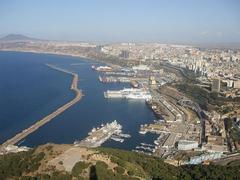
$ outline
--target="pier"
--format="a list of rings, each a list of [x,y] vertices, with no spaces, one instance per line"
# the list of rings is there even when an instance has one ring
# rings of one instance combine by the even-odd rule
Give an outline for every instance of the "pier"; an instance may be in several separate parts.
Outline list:
[[[76,141],[74,142],[75,146],[88,147],[98,147],[100,146],[114,135],[121,135],[127,137],[129,137],[129,135],[123,134],[121,134],[122,130],[122,126],[120,124],[119,125],[115,119],[114,121],[105,125],[104,125],[100,128],[93,128],[91,132],[89,132],[88,137],[80,141]]]
[[[17,134],[13,137],[9,139],[2,144],[2,147],[5,147],[9,145],[14,145],[25,138],[30,134],[37,130],[37,129],[41,127],[69,108],[79,101],[81,99],[82,95],[81,89],[80,91],[77,86],[78,84],[78,74],[74,73],[71,72],[66,70],[52,65],[46,64],[49,67],[58,71],[65,72],[63,73],[71,74],[73,77],[71,86],[71,90],[75,91],[76,95],[75,98],[70,101],[64,105],[60,107],[56,110],[54,111],[50,114],[46,116],[42,119],[36,122],[36,123]],[[1,147],[0,150],[2,149]]]

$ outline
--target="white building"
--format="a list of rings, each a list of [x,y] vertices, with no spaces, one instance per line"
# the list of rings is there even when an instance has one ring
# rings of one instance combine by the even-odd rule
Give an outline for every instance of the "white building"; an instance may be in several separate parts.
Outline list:
[[[240,89],[240,80],[236,81],[234,81],[234,88],[239,89]]]
[[[227,87],[233,87],[233,81],[232,80],[228,80],[227,83]]]

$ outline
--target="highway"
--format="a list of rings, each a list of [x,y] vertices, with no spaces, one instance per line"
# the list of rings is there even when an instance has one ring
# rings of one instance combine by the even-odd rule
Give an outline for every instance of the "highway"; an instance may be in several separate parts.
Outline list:
[[[195,82],[197,80],[195,79],[190,77],[186,74],[182,68],[175,66],[169,63],[162,63],[164,62],[160,63],[160,66],[165,68],[169,68],[173,70],[178,71],[182,76],[184,78],[191,81]]]
[[[66,70],[56,67],[52,65],[46,64],[47,66],[51,68],[65,73],[70,74],[73,76],[71,87],[71,90],[75,91],[76,95],[75,98],[70,101],[42,119],[36,122],[36,123],[17,134],[13,137],[9,139],[2,144],[2,147],[5,147],[9,145],[14,145],[25,138],[30,134],[37,130],[37,129],[41,127],[69,108],[79,101],[81,99],[82,95],[81,89],[80,91],[77,86],[78,84],[78,75],[75,73],[70,72]]]

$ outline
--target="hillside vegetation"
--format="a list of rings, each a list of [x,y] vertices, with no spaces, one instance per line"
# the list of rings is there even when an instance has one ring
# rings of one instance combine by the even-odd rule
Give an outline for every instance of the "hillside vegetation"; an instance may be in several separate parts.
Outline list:
[[[83,151],[88,152],[88,155],[82,155],[83,159],[74,165],[70,172],[60,168],[66,163],[62,161],[58,161],[59,168],[49,164],[50,161],[59,157],[72,146],[69,145],[61,150],[62,146],[58,145],[44,145],[46,146],[41,146],[28,152],[24,152],[13,154],[4,155],[0,156],[0,179],[65,179],[63,180],[72,179],[96,179],[101,180],[124,179],[172,179],[240,179],[240,162],[235,162],[227,166],[220,166],[212,165],[206,166],[202,165],[184,166],[176,167],[163,162],[163,160],[159,158],[133,152],[109,148],[100,148],[88,150],[79,148],[80,153]]]

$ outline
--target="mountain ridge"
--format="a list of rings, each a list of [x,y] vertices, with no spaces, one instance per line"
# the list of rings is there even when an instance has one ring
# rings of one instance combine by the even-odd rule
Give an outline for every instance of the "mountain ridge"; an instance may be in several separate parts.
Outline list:
[[[12,42],[19,41],[40,41],[40,39],[30,37],[20,34],[9,34],[5,36],[1,38],[0,37],[0,41],[14,41]]]

